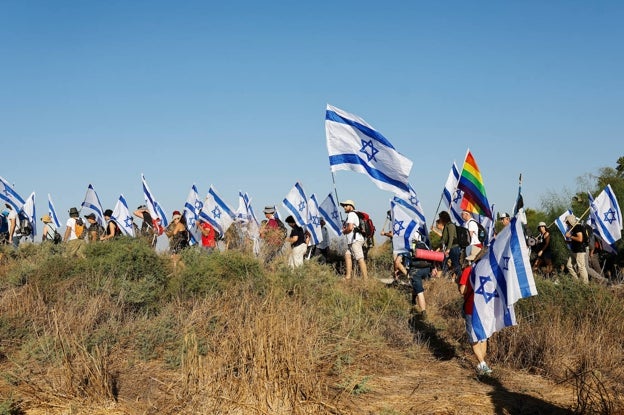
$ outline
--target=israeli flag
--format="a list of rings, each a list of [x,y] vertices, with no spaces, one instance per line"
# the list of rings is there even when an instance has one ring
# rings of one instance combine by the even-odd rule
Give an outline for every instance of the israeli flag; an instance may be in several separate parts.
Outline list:
[[[208,222],[218,231],[220,235],[224,235],[234,221],[235,215],[236,215],[223,199],[218,194],[215,188],[211,185],[208,193],[205,199],[203,208],[200,214],[200,218]]]
[[[289,192],[283,201],[283,205],[290,213],[293,217],[296,223],[303,228],[307,228],[308,208],[308,202],[303,187],[298,181]]]
[[[605,242],[610,245],[621,239],[622,221],[622,214],[616,197],[609,183],[596,198],[593,200],[590,193],[590,217],[595,226],[598,233]]]
[[[133,218],[129,210],[125,198],[121,194],[118,200],[113,211],[111,218],[119,227],[122,233],[127,236],[134,237],[135,235],[134,229]]]
[[[98,196],[96,192],[91,184],[89,184],[84,200],[81,206],[89,209],[96,215],[96,220],[102,227],[105,222],[103,214],[103,210]]]
[[[23,206],[25,202],[23,198],[16,192],[11,184],[7,180],[0,176],[0,199],[11,205],[16,212],[21,211]]]
[[[241,224],[245,235],[253,241],[253,250],[256,255],[259,255],[260,250],[259,224],[251,203],[251,199],[248,194],[248,193],[240,191],[239,194],[239,206],[237,212],[237,219]]]
[[[519,299],[534,296],[537,292],[521,222],[518,218],[514,216],[508,226],[503,229],[494,240],[486,256],[475,263],[471,276],[471,283],[474,290],[474,306],[472,318],[472,325],[476,339],[483,340],[488,338],[495,332],[505,327],[515,325],[516,321],[513,306]]]
[[[570,242],[570,239],[565,236],[566,232],[567,232],[568,228],[565,222],[565,218],[569,215],[573,214],[572,210],[568,209],[555,220],[555,223],[558,228],[562,234],[566,242]]]
[[[142,184],[145,202],[148,210],[153,220],[160,219],[160,223],[162,227],[166,228],[169,223],[165,212],[156,200],[147,184],[146,180],[143,174],[141,174]]]
[[[51,217],[55,225],[56,229],[60,229],[61,225],[57,216],[53,202],[50,194],[48,194],[48,204],[49,214]]]
[[[340,236],[342,227],[341,224],[341,219],[337,204],[334,199],[330,192],[324,200],[319,206],[319,211],[325,220],[329,228],[336,236]]]
[[[381,189],[391,191],[400,195],[409,192],[408,179],[413,163],[397,151],[387,139],[362,119],[330,105],[327,105],[326,114],[326,138],[331,171],[348,170],[365,174]]]
[[[32,228],[32,232],[30,236],[31,241],[34,241],[34,236],[37,235],[37,223],[35,207],[35,192],[33,192],[26,200],[24,204],[22,209],[23,213],[27,216]]]
[[[443,192],[443,199],[448,209],[452,219],[457,224],[462,224],[463,220],[461,217],[461,202],[463,198],[463,191],[458,188],[460,173],[454,161],[452,167],[447,178]]]
[[[393,201],[412,212],[415,219],[419,224],[418,229],[420,236],[418,239],[424,242],[428,245],[430,245],[429,236],[429,231],[426,224],[426,220],[423,208],[414,189],[410,184],[408,196],[407,198],[401,198],[397,196],[394,196]]]
[[[201,240],[201,231],[196,225],[200,213],[203,207],[203,203],[199,198],[197,187],[193,184],[186,200],[183,214],[186,220],[186,227],[190,237],[190,244],[193,245],[198,244]]]
[[[409,252],[411,248],[411,241],[415,239],[417,240],[421,240],[419,228],[420,223],[416,218],[413,211],[392,199],[391,204],[392,236],[393,253],[402,253]]]
[[[319,243],[323,240],[322,231],[320,222],[321,218],[318,202],[315,195],[313,193],[308,200],[308,211],[307,228],[311,235],[311,244],[315,245]]]

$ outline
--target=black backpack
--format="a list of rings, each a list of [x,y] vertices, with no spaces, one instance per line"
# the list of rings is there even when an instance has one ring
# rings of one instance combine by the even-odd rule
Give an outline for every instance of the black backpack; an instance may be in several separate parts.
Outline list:
[[[593,229],[590,225],[586,224],[582,224],[582,243],[585,248],[589,247],[589,243],[592,233],[593,235]]]
[[[465,248],[470,245],[471,240],[470,235],[468,229],[462,226],[459,226],[455,225],[458,245],[462,248]]]
[[[20,212],[18,216],[16,233],[18,233],[23,236],[30,236],[32,233],[32,226],[28,218],[24,213]]]

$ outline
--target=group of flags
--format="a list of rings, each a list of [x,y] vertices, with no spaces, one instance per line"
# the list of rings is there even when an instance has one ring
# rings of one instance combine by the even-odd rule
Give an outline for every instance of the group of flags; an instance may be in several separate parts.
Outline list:
[[[454,162],[441,195],[455,223],[462,225],[461,211],[466,210],[489,231],[489,250],[486,256],[475,264],[471,278],[475,294],[474,303],[473,326],[477,338],[486,339],[501,328],[516,324],[513,306],[519,299],[537,295],[520,215],[524,209],[520,186],[511,223],[494,238],[494,206],[489,204],[483,178],[473,155],[468,149],[461,172]],[[429,243],[429,234],[423,208],[415,191],[408,180],[413,163],[395,149],[388,139],[361,118],[327,104],[325,122],[327,147],[331,172],[347,170],[365,174],[380,188],[395,193],[390,202],[393,250],[408,252],[414,239]],[[195,225],[200,221],[208,221],[222,236],[233,223],[239,223],[258,244],[260,223],[255,214],[248,193],[239,192],[239,209],[233,210],[211,185],[206,196],[202,199],[197,188],[193,183],[184,206],[184,214],[191,237],[191,245],[200,242],[201,234]],[[322,240],[321,219],[325,220],[329,230],[337,236],[341,235],[341,219],[337,202],[331,191],[320,204],[315,194],[307,196],[301,183],[297,182],[287,194],[282,203],[297,224],[308,231],[315,245]],[[622,214],[609,184],[594,200],[590,194],[590,220],[595,232],[610,246],[621,238]],[[35,193],[23,200],[8,181],[0,177],[0,199],[28,217],[33,227],[33,238],[36,234]],[[169,225],[167,214],[151,192],[144,175],[141,175],[145,203],[159,235]],[[124,196],[120,195],[111,216],[125,235],[134,236],[133,220]],[[94,187],[90,184],[81,207],[94,214],[98,223],[105,225],[104,211]],[[57,227],[61,226],[50,195],[48,194],[49,213]],[[572,212],[568,210],[555,222],[565,235],[563,218]]]
[[[368,175],[378,187],[396,193],[390,202],[394,251],[408,251],[414,239],[428,242],[428,232],[422,207],[414,190],[407,179],[413,163],[397,152],[387,139],[362,119],[332,106],[328,105],[326,113],[326,132],[330,166],[332,173],[338,170],[349,170]],[[513,305],[521,298],[529,297],[537,294],[521,222],[515,218],[493,241],[486,257],[476,263],[472,273],[472,283],[475,290],[473,324],[478,339],[484,340],[500,329],[516,324]],[[482,176],[472,153],[468,150],[461,173],[454,162],[442,195],[455,222],[462,225],[461,210],[467,210],[487,228],[492,237],[494,228],[493,208],[488,201]]]

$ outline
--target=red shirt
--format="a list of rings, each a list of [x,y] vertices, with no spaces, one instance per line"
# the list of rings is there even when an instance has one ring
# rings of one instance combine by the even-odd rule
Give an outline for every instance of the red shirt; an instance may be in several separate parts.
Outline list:
[[[201,221],[199,225],[202,231],[202,246],[205,247],[214,248],[216,245],[215,237],[216,233],[213,227],[209,222]],[[209,233],[206,235],[206,231]]]
[[[459,285],[465,285],[464,298],[463,310],[466,315],[472,315],[474,302],[474,290],[471,283],[470,276],[473,270],[473,266],[466,266],[463,270],[459,280]]]

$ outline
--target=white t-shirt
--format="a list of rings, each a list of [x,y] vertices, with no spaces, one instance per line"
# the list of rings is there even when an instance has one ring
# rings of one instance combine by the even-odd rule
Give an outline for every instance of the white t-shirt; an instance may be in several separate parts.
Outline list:
[[[468,229],[471,236],[471,240],[470,245],[476,245],[481,244],[481,243],[478,238],[478,234],[479,230],[476,220],[472,219],[469,220],[463,225]]]
[[[67,220],[66,225],[67,227],[71,229],[70,236],[69,235],[68,241],[78,239],[78,238],[75,232],[75,228],[76,218],[73,218],[71,217]]]
[[[19,222],[18,215],[16,211],[12,209],[10,209],[7,217],[8,227],[9,234],[11,231],[11,220],[15,221],[14,222],[14,228],[15,230],[13,236],[19,235]]]
[[[359,241],[363,241],[364,237],[359,232],[355,232],[355,227],[359,226],[359,218],[357,214],[353,211],[352,211],[347,214],[347,219],[346,217],[345,223],[350,223],[354,225],[354,229],[350,233],[346,234],[347,240],[347,244],[351,244],[354,240]]]

